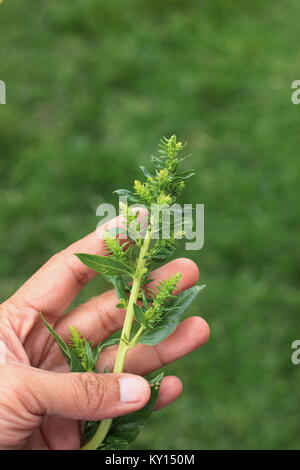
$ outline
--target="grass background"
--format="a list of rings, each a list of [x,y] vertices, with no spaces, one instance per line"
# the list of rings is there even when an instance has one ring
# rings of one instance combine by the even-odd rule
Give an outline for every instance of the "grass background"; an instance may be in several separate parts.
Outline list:
[[[299,78],[298,22],[300,7],[298,0],[237,2],[232,0],[199,1],[167,0],[116,0],[109,2],[94,0],[43,0],[9,0],[0,7],[0,78],[7,83],[7,106],[0,106],[0,243],[0,295],[3,300],[52,254],[95,228],[95,209],[101,201],[113,202],[112,189],[129,186],[139,174],[138,164],[146,164],[149,154],[154,153],[159,137],[174,132],[189,145],[197,175],[186,189],[185,202],[205,204],[205,247],[202,251],[185,253],[198,263],[207,289],[190,312],[203,315],[211,325],[211,340],[203,349],[168,367],[168,372],[178,374],[184,381],[185,393],[177,403],[158,413],[136,442],[135,448],[198,449],[299,448],[299,368],[290,364],[291,342],[299,336],[300,267],[299,250],[299,125],[300,107],[291,104],[291,82]],[[105,285],[98,279],[84,290],[79,301],[102,290]]]

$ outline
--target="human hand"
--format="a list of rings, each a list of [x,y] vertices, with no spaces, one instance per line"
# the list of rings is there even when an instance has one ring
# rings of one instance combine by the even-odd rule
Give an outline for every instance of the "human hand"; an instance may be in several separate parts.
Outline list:
[[[126,373],[118,374],[69,373],[65,360],[53,339],[41,321],[40,311],[65,340],[69,340],[69,325],[75,326],[90,341],[97,344],[122,327],[125,312],[115,307],[118,301],[113,290],[92,298],[65,315],[66,310],[84,285],[96,275],[73,255],[78,251],[105,255],[105,247],[98,233],[94,232],[55,255],[38,271],[9,299],[0,305],[0,338],[5,348],[5,363],[0,366],[0,449],[80,449],[81,420],[97,420],[115,417],[140,409],[147,403],[150,393],[148,383],[142,376],[191,352],[204,344],[209,336],[209,327],[201,317],[192,317],[183,321],[172,335],[157,346],[139,345],[128,353]],[[183,274],[178,291],[189,288],[196,283],[199,275],[197,266],[190,260],[181,257],[152,272],[153,281],[149,286],[154,288],[159,281],[170,277],[179,271]],[[169,376],[163,379],[156,409],[164,407],[176,399],[182,391],[181,381],[177,377]],[[116,352],[116,346],[104,349],[97,367],[100,373],[107,365],[112,371]]]

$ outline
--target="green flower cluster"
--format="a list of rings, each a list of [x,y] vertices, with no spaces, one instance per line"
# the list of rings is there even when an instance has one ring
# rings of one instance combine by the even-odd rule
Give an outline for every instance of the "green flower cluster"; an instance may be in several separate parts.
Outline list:
[[[174,235],[173,233],[170,238],[171,239],[159,239],[153,247],[149,251],[147,255],[148,259],[157,263],[158,263],[162,260],[165,260],[171,256],[175,251],[178,245],[179,241],[179,236],[177,240]]]
[[[69,329],[71,337],[70,336],[70,341],[71,345],[79,360],[81,364],[86,371],[92,370],[90,367],[88,358],[87,354],[90,349],[90,344],[86,339],[82,337],[78,331],[74,326],[70,326]]]
[[[126,260],[127,256],[126,251],[124,251],[122,247],[118,238],[113,238],[107,231],[104,235],[104,242],[107,250],[109,254],[113,256],[116,260],[121,261]]]
[[[150,307],[145,311],[143,315],[143,319],[142,323],[145,328],[151,328],[161,319],[164,314],[166,310],[166,305],[169,299],[173,296],[173,292],[177,286],[179,281],[182,277],[181,273],[177,273],[177,274],[166,280],[161,282],[158,287],[158,291],[153,297],[153,301]]]
[[[148,170],[144,167],[141,168],[147,180],[143,183],[139,180],[135,180],[134,183],[135,196],[139,198],[141,202],[149,206],[152,204],[157,204],[161,206],[171,206],[175,201],[177,196],[181,193],[185,186],[184,178],[185,179],[193,174],[192,173],[186,174],[186,172],[180,173],[177,172],[178,164],[187,157],[180,157],[180,154],[184,147],[183,142],[177,142],[176,136],[172,135],[169,139],[165,138],[162,139],[159,147],[160,157],[151,157],[152,162],[156,168],[155,174],[150,174]]]

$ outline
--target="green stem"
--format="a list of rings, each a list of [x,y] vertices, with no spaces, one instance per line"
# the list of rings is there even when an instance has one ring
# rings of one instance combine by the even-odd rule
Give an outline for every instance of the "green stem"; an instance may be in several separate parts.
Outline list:
[[[139,339],[143,332],[144,332],[145,328],[144,326],[141,326],[134,337],[132,339],[130,342],[128,347],[131,348],[133,348],[137,343]]]
[[[124,369],[127,352],[135,345],[143,331],[143,327],[140,328],[129,344],[131,330],[134,317],[134,306],[137,302],[142,276],[141,274],[146,264],[146,256],[149,249],[151,238],[151,228],[149,226],[142,245],[137,262],[135,274],[133,278],[133,282],[128,304],[120,341],[113,373],[122,373]],[[101,444],[105,438],[112,424],[112,419],[107,419],[101,421],[96,432],[90,441],[81,448],[81,450],[96,450]]]
[[[83,447],[82,445],[81,450],[97,450],[97,449],[102,442],[106,436],[110,428],[112,421],[112,419],[107,419],[102,421],[101,421],[96,432],[89,442],[87,442]]]

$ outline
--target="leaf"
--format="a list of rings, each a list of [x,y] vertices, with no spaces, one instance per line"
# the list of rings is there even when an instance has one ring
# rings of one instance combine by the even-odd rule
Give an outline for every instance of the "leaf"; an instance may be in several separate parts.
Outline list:
[[[177,247],[179,243],[179,240],[165,240],[164,243],[158,243],[154,249],[154,252],[151,261],[157,263],[161,263],[171,257],[176,250]]]
[[[146,178],[151,178],[152,176],[148,170],[145,166],[140,166],[139,168],[141,169],[143,173]]]
[[[179,158],[179,161],[182,162],[191,157],[191,154],[188,154],[184,156]]]
[[[149,381],[151,388],[151,394],[150,399],[144,408],[140,410],[114,419],[111,427],[104,441],[98,449],[99,450],[122,450],[127,449],[129,445],[133,442],[149,419],[152,413],[159,394],[160,385],[164,375],[163,372]],[[86,440],[89,440],[94,434],[100,422],[94,423],[88,422],[85,431]]]
[[[146,278],[141,282],[141,286],[144,286],[154,281],[154,279],[150,278]]]
[[[175,177],[176,176],[177,177],[178,176],[182,177],[187,176],[196,171],[194,170],[196,169],[188,169],[186,170],[185,170],[181,172],[176,173]]]
[[[71,360],[69,364],[71,373],[72,372],[87,372],[87,371],[83,366],[76,354],[74,350],[71,348],[70,347],[71,353]]]
[[[160,158],[153,156],[150,157],[152,163],[154,164],[156,168],[160,169],[164,167],[164,163]]]
[[[126,308],[126,304],[125,306],[124,304],[120,302],[120,304],[119,302],[116,306],[116,308],[122,309],[125,309]]]
[[[126,299],[127,297],[126,290],[127,284],[121,276],[116,276],[114,280],[114,284],[118,299]]]
[[[102,274],[114,275],[119,274],[127,274],[132,275],[132,269],[127,265],[109,256],[103,256],[88,254],[80,253],[75,254],[80,260],[84,264],[95,271]]]
[[[40,314],[43,322],[45,326],[46,326],[50,333],[53,337],[60,348],[61,351],[68,361],[71,361],[71,357],[72,355],[70,346],[65,343],[64,341],[52,327],[45,319],[41,312]]]
[[[87,340],[85,343],[85,355],[86,367],[88,371],[93,371],[95,367],[95,360],[96,362],[98,358],[94,353],[91,347],[91,345]]]
[[[175,182],[179,182],[187,179],[197,174],[193,171],[195,170],[187,170],[180,173],[177,173],[174,178],[173,180],[174,184]]]
[[[96,349],[100,352],[99,353],[105,348],[116,344],[119,344],[120,340],[120,337],[118,337],[106,341],[99,344]]]
[[[125,189],[118,189],[120,190],[116,190],[112,193],[119,195],[119,196],[123,196],[127,197],[129,202],[137,203],[141,203],[142,201],[135,195],[130,191]]]
[[[140,342],[141,343],[149,345],[155,345],[159,343],[169,336],[170,334],[174,332],[178,324],[181,320],[184,315],[191,304],[197,296],[203,289],[206,286],[195,286],[180,293],[173,297],[169,302],[167,307],[166,312],[159,323],[150,330],[145,332],[143,336],[141,337]]]
[[[114,287],[115,285],[115,281],[116,275],[110,275],[102,273],[102,275],[106,281],[112,284],[113,284]]]
[[[86,371],[82,365],[73,348],[69,345],[64,342],[64,341],[52,327],[45,319],[41,312],[41,317],[43,322],[55,340],[59,347],[62,353],[67,360],[68,363],[70,367],[70,371],[73,372],[84,372]]]
[[[94,365],[98,362],[100,354],[100,352],[103,350],[99,347],[95,347],[97,348],[92,349],[93,357]]]
[[[144,312],[141,306],[140,306],[136,304],[133,305],[134,309],[134,314],[135,318],[139,324],[143,324]]]
[[[142,297],[143,303],[145,308],[148,309],[149,305],[149,302],[148,301],[147,296],[144,290],[142,290]]]

